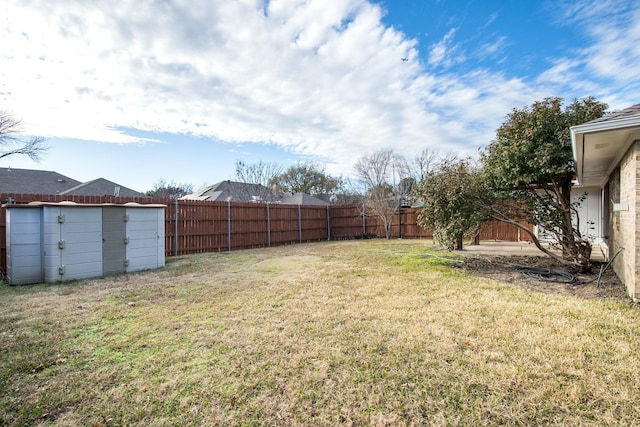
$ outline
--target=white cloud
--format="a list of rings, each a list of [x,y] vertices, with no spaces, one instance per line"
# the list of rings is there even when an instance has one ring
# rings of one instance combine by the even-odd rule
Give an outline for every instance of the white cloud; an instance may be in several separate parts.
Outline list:
[[[429,54],[429,58],[428,60],[429,64],[435,67],[442,67],[447,68],[457,63],[464,61],[464,56],[459,51],[459,46],[453,42],[456,31],[456,28],[451,28],[440,41],[432,45]]]
[[[536,85],[482,69],[461,76],[446,72],[449,67],[464,60],[461,47],[454,42],[455,28],[429,49],[427,63],[442,72],[434,75],[421,61],[416,41],[382,23],[382,8],[365,0],[237,0],[120,1],[115,8],[111,2],[88,2],[83,0],[29,1],[10,0],[3,8],[0,32],[3,42],[0,58],[12,66],[0,68],[0,103],[22,118],[31,134],[121,143],[142,141],[118,130],[123,128],[204,136],[230,142],[274,143],[302,155],[319,156],[335,163],[332,172],[348,170],[356,158],[377,148],[396,148],[412,155],[428,146],[445,151],[469,153],[493,139],[493,132],[513,106],[523,106],[546,94],[545,89],[559,84],[562,59]],[[604,48],[621,67],[637,64],[637,25],[617,36],[601,36],[591,51],[586,49],[581,64],[597,73],[606,74]],[[493,44],[484,46],[484,55],[496,54],[506,41],[498,34]]]
[[[559,86],[576,97],[593,96],[606,101],[614,109],[623,108],[638,102],[638,93],[640,93],[640,56],[640,4],[631,0],[590,1],[584,0],[579,2],[563,3],[559,9],[564,12],[560,15],[565,24],[578,26],[584,30],[584,36],[589,39],[589,44],[580,49],[568,53],[565,57],[553,59],[553,66],[537,78],[538,83]]]
[[[495,56],[501,53],[507,43],[507,38],[504,36],[497,36],[495,39],[488,43],[481,45],[475,54],[478,58],[486,59],[484,58]]]
[[[600,77],[614,79],[620,82],[637,81],[639,75],[638,71],[640,64],[640,6],[627,14],[627,25],[620,26],[618,20],[608,20],[601,22],[594,21],[589,29],[596,39],[596,43],[585,51],[586,66]]]

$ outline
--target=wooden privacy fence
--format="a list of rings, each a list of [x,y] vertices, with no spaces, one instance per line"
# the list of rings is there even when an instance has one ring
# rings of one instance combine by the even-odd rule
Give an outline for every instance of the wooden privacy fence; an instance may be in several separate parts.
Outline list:
[[[167,205],[166,216],[166,245],[167,255],[174,255],[204,252],[229,251],[236,249],[277,246],[286,244],[325,240],[339,240],[352,239],[364,236],[385,236],[377,218],[363,215],[360,205],[344,205],[326,206],[214,202],[186,200],[164,200]],[[393,228],[393,237],[418,238],[431,238],[432,233],[419,227],[416,222],[416,209],[403,210],[401,217],[396,216]]]
[[[165,250],[167,256],[207,252],[230,251],[236,249],[263,247],[324,240],[344,240],[362,237],[385,236],[384,229],[377,217],[363,215],[361,205],[317,206],[196,201],[159,198],[128,198],[108,196],[73,196],[18,194],[0,194],[0,203],[56,202],[69,201],[81,204],[102,204],[106,203],[121,204],[132,202],[143,204],[163,204],[167,206],[165,210]],[[418,208],[403,208],[392,224],[392,238],[432,238],[432,232],[417,225]],[[500,223],[487,223],[481,230],[480,239],[506,240],[515,241],[520,240],[520,234],[516,227]],[[0,272],[6,272],[6,207],[0,209]]]
[[[171,201],[167,211],[167,238],[167,252],[174,254],[220,251],[229,251],[234,249],[272,246],[290,243],[324,240],[330,239],[330,206],[309,206],[220,202],[184,201]]]

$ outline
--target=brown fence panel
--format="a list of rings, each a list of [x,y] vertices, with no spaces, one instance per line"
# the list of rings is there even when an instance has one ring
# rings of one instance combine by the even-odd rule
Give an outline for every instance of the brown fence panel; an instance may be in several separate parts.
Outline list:
[[[267,204],[245,203],[230,203],[231,249],[266,247],[269,242],[269,235],[267,225]]]
[[[481,225],[479,236],[480,240],[511,241],[511,242],[526,241],[532,241],[531,237],[525,232],[514,225],[498,221],[489,221]],[[533,231],[534,229],[533,225],[525,222],[520,222],[530,230]]]
[[[425,229],[419,225],[417,219],[420,208],[404,208],[400,210],[400,215],[396,215],[394,219],[394,236],[398,237],[411,239],[428,238],[434,237],[432,231]]]
[[[329,210],[327,206],[308,206],[299,206],[301,222],[301,242],[307,242],[324,240],[328,240],[328,228],[330,225],[328,221]]]
[[[265,210],[267,216],[256,218],[256,225],[263,224],[263,229],[255,229],[259,232],[266,233],[267,240],[263,242],[258,242],[257,246],[272,246],[309,241],[326,240],[328,235],[327,230],[327,206],[307,206],[272,204],[263,204],[259,205],[253,204],[249,204],[250,210],[255,210],[258,206]],[[241,247],[257,247],[254,242],[247,246],[245,241]]]
[[[298,212],[298,207],[294,205],[269,205],[270,219],[270,243],[272,246],[298,242],[300,239],[300,232],[299,228],[300,224]]]
[[[178,239],[177,244],[177,254],[214,252],[228,249],[228,237],[227,204],[218,202],[207,202],[182,200],[177,203],[178,210],[177,215],[178,219],[177,228]],[[175,237],[175,204],[166,211],[166,222],[174,226],[169,226],[165,229],[173,244]],[[171,246],[166,248],[166,253],[175,253],[175,247]]]
[[[367,224],[367,218],[363,218],[361,206],[357,205],[338,205],[334,206],[330,206],[330,240],[337,240],[352,239],[355,237],[363,235],[372,228],[371,223]]]
[[[177,243],[175,237],[176,220],[175,215],[175,200],[172,200],[170,206],[169,204],[165,210],[165,255],[172,255],[177,254]]]
[[[336,240],[357,238],[364,235],[380,237],[386,237],[384,226],[381,220],[374,216],[367,216],[363,218],[362,213],[362,207],[359,205],[342,205],[338,206],[331,206],[330,222],[331,228],[331,238]],[[432,232],[423,228],[417,224],[417,214],[420,208],[405,208],[400,211],[401,217],[398,214],[394,215],[391,229],[392,237],[415,238],[433,238]]]

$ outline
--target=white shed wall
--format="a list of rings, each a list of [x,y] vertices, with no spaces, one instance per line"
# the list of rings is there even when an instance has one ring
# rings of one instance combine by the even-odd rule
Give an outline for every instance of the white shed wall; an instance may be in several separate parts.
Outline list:
[[[58,243],[61,239],[60,231],[60,225],[58,222],[58,215],[60,215],[60,211],[59,207],[52,207],[48,209],[40,208],[43,212],[43,239],[42,246],[44,275],[42,280],[46,282],[46,278],[58,277],[58,268],[61,264],[60,258],[61,256]]]
[[[162,208],[156,210],[157,219],[158,227],[158,242],[157,247],[158,267],[165,267],[165,210],[166,209]]]
[[[37,283],[43,281],[42,262],[40,249],[41,245],[41,210],[38,208],[26,208],[22,209],[13,209],[7,210],[6,225],[7,223],[7,275],[8,283],[18,285],[22,284]]]
[[[70,208],[62,207],[62,213],[65,217],[65,221],[61,226],[61,235],[65,243],[65,248],[62,252],[61,261],[65,271],[60,278],[64,280],[79,279],[101,276],[103,272],[102,263],[102,208]]]
[[[72,207],[44,206],[44,230],[45,278],[46,282],[81,279],[102,276],[103,272],[102,263],[102,207]],[[63,218],[61,223],[59,217]]]
[[[164,255],[164,210],[161,208],[154,209],[150,208],[143,209],[139,208],[127,208],[126,212],[129,218],[126,224],[126,233],[128,238],[127,253],[128,265],[126,271],[129,272],[158,268],[164,266],[165,262]]]

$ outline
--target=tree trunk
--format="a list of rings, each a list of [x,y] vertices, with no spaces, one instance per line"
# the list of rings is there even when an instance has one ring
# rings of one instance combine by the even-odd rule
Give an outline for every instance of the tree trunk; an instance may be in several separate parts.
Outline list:
[[[575,241],[573,231],[571,213],[571,199],[570,201],[571,183],[567,178],[562,184],[561,191],[561,198],[560,203],[562,207],[563,217],[562,232],[563,230],[562,241],[562,247],[563,257],[570,259],[576,255],[573,249],[575,248]]]
[[[590,256],[591,251],[588,242],[584,243],[589,247],[588,251],[589,255],[587,259],[588,263],[579,262],[577,258],[571,259],[556,254],[543,247],[539,240],[529,228],[515,221],[498,216],[491,216],[492,219],[513,225],[520,229],[530,236],[535,246],[541,251],[553,259],[564,265],[568,266],[582,273],[589,272],[591,267]],[[587,253],[586,247],[584,253]]]
[[[455,246],[455,250],[462,250],[463,248],[463,236],[461,235],[456,238]]]
[[[586,240],[576,231],[574,231],[572,215],[571,214],[571,188],[572,186],[570,178],[566,178],[562,183],[562,187],[561,191],[562,197],[561,203],[564,215],[563,232],[561,245],[564,258],[576,264],[580,273],[590,272],[592,266],[590,257],[592,249],[591,244]]]
[[[479,245],[480,243],[480,232],[478,231],[479,232],[475,233],[470,243],[470,245]]]

